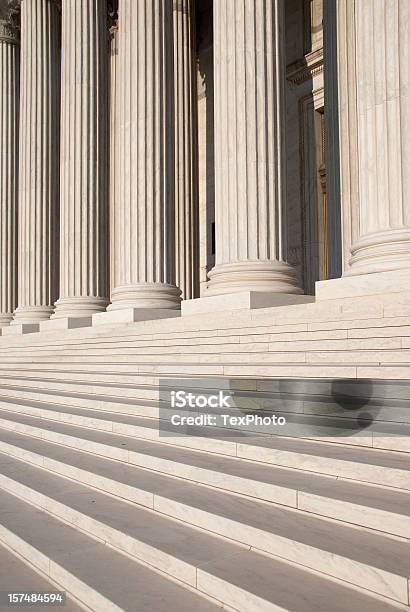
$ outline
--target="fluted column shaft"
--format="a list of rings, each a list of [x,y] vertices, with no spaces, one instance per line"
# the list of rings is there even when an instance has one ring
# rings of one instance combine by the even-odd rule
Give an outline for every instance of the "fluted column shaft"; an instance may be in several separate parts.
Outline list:
[[[60,18],[57,5],[53,0],[21,0],[21,61],[20,106],[19,169],[18,252],[18,304],[13,323],[33,323],[49,318],[57,295],[58,246],[59,148],[60,77]]]
[[[118,59],[119,101],[119,191],[115,206],[114,221],[116,258],[115,275],[117,285],[113,291],[111,310],[126,307],[149,308],[178,308],[180,301],[180,291],[175,287],[174,165],[173,87],[172,4],[171,0],[119,0],[119,55]]]
[[[196,70],[195,4],[194,0],[174,0],[174,72],[175,94],[175,234],[176,256],[176,282],[182,292],[183,299],[190,299],[199,296],[199,258],[198,229],[198,198],[197,167],[198,161],[197,146]]]
[[[0,150],[1,154],[0,177],[0,320],[0,328],[9,324],[12,319],[14,310],[17,304],[17,276],[16,272],[17,258],[16,213],[17,215],[18,139],[19,69],[20,54],[18,33],[7,20],[0,20]]]
[[[61,183],[60,216],[60,298],[56,305],[55,318],[70,316],[84,316],[105,310],[108,302],[108,83],[108,59],[107,52],[108,38],[107,5],[106,0],[62,0],[62,101],[61,124]]]
[[[215,126],[215,197],[216,219],[216,266],[209,274],[208,296],[238,291],[257,290],[279,293],[299,293],[294,269],[284,261],[286,257],[285,222],[286,186],[284,127],[285,123],[284,84],[284,5],[283,0],[217,0],[214,5]]]
[[[408,0],[355,0],[354,5],[354,18],[350,20],[350,28],[354,28],[356,41],[355,70],[348,74],[347,78],[355,78],[357,98],[357,122],[351,129],[357,129],[358,173],[358,210],[352,210],[350,216],[355,223],[351,253],[347,275],[379,272],[410,268],[410,4]],[[347,198],[346,206],[356,198]],[[347,29],[346,36],[351,36],[351,31]]]
[[[118,51],[118,25],[113,25],[110,30],[110,42],[109,55],[110,59],[109,74],[109,223],[110,245],[110,296],[115,286],[115,263],[116,257],[114,224],[115,220],[114,214],[115,212],[116,200],[118,196],[118,138],[119,134],[118,109],[118,84],[117,73]]]

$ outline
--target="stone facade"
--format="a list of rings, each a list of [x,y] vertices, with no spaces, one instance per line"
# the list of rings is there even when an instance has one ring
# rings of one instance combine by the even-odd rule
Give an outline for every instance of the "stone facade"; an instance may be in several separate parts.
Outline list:
[[[410,612],[409,584],[410,496],[410,293],[409,108],[410,2],[399,0],[0,0],[0,591],[7,608],[6,594],[66,591],[65,611],[168,612],[272,611],[305,612]],[[178,417],[201,416],[190,403],[175,414],[174,391],[213,407],[206,426],[178,428]],[[208,394],[231,398],[220,415]]]
[[[183,300],[183,313],[217,309],[227,300],[270,305],[309,301],[309,296],[331,297],[332,290],[347,298],[353,281],[356,295],[383,291],[387,281],[410,269],[409,153],[408,86],[409,9],[406,0],[370,2],[306,0],[218,0],[132,0],[108,1],[2,0],[0,33],[2,78],[0,138],[2,144],[0,326],[14,325],[16,333],[50,319],[75,319],[84,326],[93,314],[108,312],[97,320],[109,322],[118,310],[139,310],[139,318],[154,318],[179,309]]]

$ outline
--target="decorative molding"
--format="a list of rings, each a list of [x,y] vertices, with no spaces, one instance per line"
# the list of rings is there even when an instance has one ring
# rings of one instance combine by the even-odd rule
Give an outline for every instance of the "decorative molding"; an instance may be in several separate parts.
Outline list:
[[[19,44],[20,38],[20,0],[9,0],[6,4],[6,9],[1,11],[2,15],[0,19],[0,42],[3,42],[11,44]]]
[[[109,0],[108,3],[107,11],[108,23],[108,27],[111,37],[113,37],[115,32],[118,30],[118,0]]]
[[[295,62],[287,66],[286,75],[287,80],[295,85],[299,85],[323,72],[324,67],[323,54],[323,48],[321,48],[305,55],[302,59]]]
[[[315,110],[319,112],[324,112],[325,96],[324,87],[320,87],[312,92],[314,102],[314,106]]]
[[[0,23],[0,42],[3,43],[15,44],[19,44],[20,38],[19,33],[19,29],[14,26],[8,21],[3,21],[3,19]]]

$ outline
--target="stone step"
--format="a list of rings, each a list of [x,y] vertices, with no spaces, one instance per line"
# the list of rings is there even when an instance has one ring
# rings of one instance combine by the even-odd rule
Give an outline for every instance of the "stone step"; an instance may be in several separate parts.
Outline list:
[[[410,350],[399,350],[397,351],[347,351],[343,352],[331,351],[312,353],[291,352],[287,353],[276,352],[272,353],[227,353],[223,355],[185,355],[181,356],[163,355],[131,357],[124,355],[106,357],[89,355],[68,357],[64,356],[58,357],[60,364],[77,364],[82,362],[85,366],[99,364],[103,364],[105,368],[109,369],[111,365],[126,364],[124,369],[128,371],[136,370],[140,372],[156,372],[164,374],[170,373],[184,375],[191,373],[198,374],[202,371],[209,374],[220,374],[229,370],[243,372],[247,368],[257,376],[259,371],[264,372],[270,367],[274,373],[276,365],[283,369],[295,365],[307,372],[313,367],[315,372],[319,363],[328,368],[333,365],[333,370],[340,368],[345,364],[349,364],[357,366],[402,365],[410,365]],[[56,357],[40,357],[32,360],[38,365],[55,363]],[[12,370],[17,365],[26,363],[25,359],[2,361],[2,365],[8,365]]]
[[[271,405],[266,414],[270,414],[273,408],[286,420],[286,425],[282,427],[259,424],[246,426],[228,427],[224,430],[216,428],[201,428],[205,433],[209,430],[209,437],[225,438],[231,436],[235,431],[239,435],[276,435],[288,437],[305,438],[343,445],[344,444],[383,449],[399,450],[403,452],[410,452],[410,425],[399,418],[409,418],[407,407],[385,407],[382,414],[379,408],[367,408],[367,427],[363,420],[358,423],[357,418],[347,410],[332,415],[332,406],[329,413],[302,413],[300,407],[289,402],[287,411],[279,398],[279,408]],[[112,431],[118,429],[111,424],[114,418],[118,421],[125,418],[130,435],[146,437],[150,432],[139,430],[140,425],[150,427],[152,420],[160,417],[165,429],[171,427],[170,421],[175,412],[167,405],[159,407],[160,402],[141,398],[132,399],[80,393],[70,393],[50,391],[21,390],[17,387],[2,385],[0,389],[0,409],[67,422],[81,426]],[[202,445],[201,437],[196,436],[191,442]],[[393,422],[394,413],[398,421]],[[134,423],[138,425],[138,430],[133,427]],[[212,450],[211,441],[208,448]],[[230,410],[233,415],[238,414]]]
[[[0,368],[19,367],[23,365],[56,363],[73,364],[84,362],[92,364],[122,364],[131,363],[137,365],[152,364],[157,365],[173,363],[183,364],[216,364],[237,365],[246,364],[306,363],[343,364],[346,360],[346,355],[351,356],[354,364],[409,364],[410,349],[403,338],[389,339],[390,338],[360,340],[269,343],[264,344],[260,342],[216,345],[210,344],[202,345],[197,342],[192,346],[181,345],[166,347],[147,348],[101,349],[97,346],[92,349],[80,346],[75,350],[60,352],[50,349],[25,353],[19,350],[15,353],[3,352],[0,358]]]
[[[321,365],[302,365],[298,364],[259,366],[211,366],[206,365],[181,368],[181,366],[161,368],[154,366],[145,367],[123,364],[101,364],[87,364],[86,377],[101,378],[107,381],[129,382],[133,380],[148,381],[158,380],[159,376],[170,378],[175,377],[190,377],[223,376],[240,380],[244,378],[263,379],[273,378],[316,379],[366,379],[388,381],[401,381],[410,379],[410,365],[357,365],[353,366]],[[46,376],[63,375],[84,375],[84,364],[79,363],[61,364],[57,362],[37,364],[34,360],[30,363],[18,364],[0,364],[0,368],[7,372],[26,373],[28,377],[33,373],[41,373]]]
[[[196,435],[185,435],[184,430],[172,425],[171,416],[175,413],[170,409],[158,408],[146,401],[139,405],[128,399],[112,402],[101,396],[99,400],[67,395],[62,396],[0,389],[0,409],[9,411],[107,431],[112,431],[149,439],[168,438],[162,441],[185,446],[190,445],[194,448],[204,448],[213,452],[225,452],[232,455],[232,437],[269,436],[280,436],[319,440],[341,445],[345,444],[390,449],[395,443],[402,452],[409,452],[409,426],[405,424],[380,423],[372,424],[372,430],[367,430],[363,424],[359,426],[353,419],[303,415],[281,412],[290,421],[283,426],[258,424],[223,428],[214,426],[197,428]]]
[[[28,364],[21,367],[16,367],[12,369],[0,365],[0,380],[6,380],[11,375],[19,380],[36,381],[65,381],[77,384],[81,382],[95,384],[93,383],[122,384],[134,386],[149,386],[153,388],[157,386],[159,380],[158,376],[150,375],[139,375],[138,373],[126,374],[119,372],[103,372],[90,368],[85,369],[78,366],[74,369],[59,368],[57,363],[55,368],[39,366],[39,367],[34,364]]]
[[[18,604],[10,605],[6,604],[6,594],[43,593],[56,593],[61,590],[56,583],[51,581],[36,571],[24,561],[22,557],[18,556],[5,547],[0,545],[0,591],[2,594],[2,600],[0,603],[0,610],[4,612],[19,608]],[[66,597],[63,609],[66,612],[81,612],[84,608],[77,605],[71,598]],[[35,603],[34,609],[38,612],[50,612],[50,605]],[[0,517],[3,515],[0,510]]]
[[[69,594],[75,594],[76,600],[88,610],[110,612],[134,612],[137,604],[140,612],[166,612],[170,610],[212,612],[220,609],[221,604],[209,601],[147,567],[128,558],[106,545],[105,538],[99,541],[38,508],[3,490],[0,493],[0,542],[17,552],[41,574],[56,583]]]
[[[363,407],[370,414],[373,421],[382,421],[394,423],[410,423],[408,404],[410,397],[410,384],[404,381],[393,384],[363,381],[335,384],[326,380],[310,381],[287,380],[261,381],[255,380],[193,379],[183,381],[184,389],[188,389],[196,393],[202,393],[207,389],[217,392],[220,388],[233,397],[233,405],[244,408],[292,413],[309,416],[342,418],[355,420],[363,411]],[[158,417],[158,406],[166,407],[169,403],[164,393],[167,385],[161,384],[162,394],[157,384],[140,384],[138,379],[134,379],[134,383],[109,383],[103,378],[98,382],[92,378],[76,380],[75,373],[71,380],[67,379],[43,377],[2,375],[0,370],[0,393],[10,397],[46,401],[52,395],[54,403],[75,405],[98,409],[106,405],[109,411]],[[177,380],[168,384],[168,389],[180,388]]]
[[[15,346],[24,347],[77,343],[79,340],[93,342],[119,340],[127,338],[137,343],[139,339],[172,342],[173,338],[185,338],[203,336],[257,335],[293,332],[322,332],[352,330],[347,337],[358,338],[410,336],[410,316],[401,316],[400,309],[396,309],[399,315],[384,316],[379,311],[377,317],[368,307],[359,313],[351,311],[344,315],[339,308],[333,312],[330,308],[321,315],[310,314],[305,304],[296,318],[288,306],[285,313],[292,316],[273,317],[279,313],[278,309],[269,309],[265,312],[233,313],[176,319],[172,319],[172,332],[168,321],[149,321],[114,327],[88,328],[77,330],[31,334],[27,337],[9,336],[0,338],[1,345],[6,348]]]
[[[191,491],[193,482],[263,501],[267,501],[343,522],[410,539],[410,493],[345,481],[338,479],[267,466],[181,450],[161,453],[161,448],[151,450],[156,453],[157,465],[143,469],[79,451],[10,431],[0,430],[0,452],[38,466],[86,485],[90,485],[102,491],[156,510],[158,496],[164,498],[179,499],[172,491]],[[189,512],[185,520],[189,523]]]
[[[134,355],[123,354],[113,355],[108,352],[104,355],[97,352],[91,354],[86,351],[82,354],[68,355],[64,354],[56,356],[52,355],[29,357],[38,364],[47,363],[54,363],[56,358],[62,363],[102,363],[106,364],[115,363],[123,363],[139,365],[154,365],[181,364],[181,366],[192,364],[214,364],[225,363],[230,365],[248,363],[254,364],[273,363],[305,363],[307,358],[305,353],[298,352],[280,353],[255,353],[243,352],[218,354],[211,351],[206,354],[173,354],[171,350],[166,354],[156,354],[150,355],[146,354]],[[7,357],[1,359],[1,364],[19,364],[26,362],[26,357]],[[379,353],[375,353],[375,357],[371,359],[366,354],[363,363],[379,363]],[[396,350],[397,356],[396,361],[400,363],[400,355],[405,352]],[[401,361],[406,362],[404,356]]]
[[[152,357],[156,355],[195,355],[218,354],[222,355],[235,353],[239,350],[244,352],[251,353],[329,351],[382,350],[395,350],[403,348],[407,337],[403,336],[387,337],[348,338],[346,329],[345,331],[311,332],[264,333],[244,336],[236,335],[228,338],[217,336],[204,336],[199,335],[186,338],[151,340],[128,339],[109,342],[99,341],[91,342],[86,340],[69,344],[37,346],[33,344],[28,347],[11,347],[7,349],[6,358],[18,358],[50,356],[54,358],[58,356],[93,355],[116,356],[129,355],[134,357],[143,356]]]
[[[44,371],[63,372],[83,372],[85,367],[89,372],[127,375],[136,374],[143,376],[172,377],[216,377],[221,376],[233,378],[295,378],[370,379],[397,379],[401,380],[410,378],[410,365],[406,365],[405,361],[400,364],[400,358],[385,362],[369,359],[350,364],[348,360],[342,364],[327,362],[321,365],[312,363],[284,363],[280,362],[269,364],[262,362],[258,364],[195,363],[191,362],[182,364],[173,362],[167,363],[132,363],[119,361],[105,362],[103,358],[87,362],[72,358],[74,360],[58,362],[52,360],[44,361],[34,359],[30,362],[2,362],[2,367],[12,371],[23,370],[29,372],[40,368]]]
[[[205,376],[190,380],[185,380],[184,385],[199,389],[219,387],[237,393],[248,393],[252,397],[258,394],[271,400],[278,396],[294,403],[317,401],[317,407],[323,407],[328,411],[329,400],[343,404],[347,396],[361,400],[365,396],[382,409],[388,400],[389,420],[407,421],[397,412],[392,419],[391,409],[407,406],[410,392],[410,382],[405,380],[399,381],[379,380],[371,381],[365,380],[335,381],[324,379],[314,379],[280,378],[271,380],[241,378],[208,380]],[[12,385],[17,386],[22,390],[26,388],[78,393],[85,392],[91,394],[133,398],[137,396],[146,400],[158,400],[160,394],[158,386],[159,381],[158,377],[140,375],[100,374],[96,372],[72,371],[27,370],[21,369],[14,372],[0,367],[0,386]],[[333,405],[331,412],[337,414]]]
[[[104,373],[139,374],[145,376],[169,377],[174,376],[182,377],[213,376],[245,377],[262,378],[268,377],[323,378],[364,378],[369,368],[375,372],[374,377],[388,378],[386,371],[391,366],[382,366],[379,376],[376,376],[378,366],[366,364],[344,365],[333,364],[323,365],[290,363],[286,364],[266,364],[238,365],[216,364],[177,364],[173,363],[165,364],[131,364],[127,362],[107,362],[103,359],[94,361],[85,362],[81,359],[66,361],[43,361],[32,358],[30,362],[2,361],[2,367],[13,371],[24,369],[26,371],[36,370],[40,368],[44,371],[84,371],[85,366],[89,372]],[[404,373],[401,378],[406,378],[405,371],[410,372],[410,366],[401,366]]]
[[[30,339],[13,336],[3,336],[0,341],[4,345],[29,344],[30,340],[35,343],[54,342],[60,338],[60,340],[79,338],[100,338],[131,335],[138,336],[148,336],[174,334],[185,334],[203,332],[214,332],[238,330],[254,330],[265,327],[277,329],[288,327],[290,331],[297,330],[296,326],[300,326],[299,331],[309,330],[309,325],[318,325],[325,324],[336,329],[356,325],[364,327],[372,325],[373,321],[375,326],[388,326],[390,321],[397,326],[397,320],[393,316],[389,318],[383,317],[382,309],[376,308],[377,312],[370,309],[356,310],[350,308],[349,312],[343,313],[340,307],[332,308],[329,303],[326,307],[315,304],[310,309],[306,303],[301,309],[294,306],[288,306],[284,308],[272,308],[255,311],[209,314],[192,317],[184,317],[167,320],[147,321],[109,326],[87,327],[80,329],[52,331],[30,334]],[[401,326],[409,325],[409,316],[405,316],[400,319]]]
[[[10,494],[0,491],[3,527],[0,533],[0,540],[20,549],[42,573],[54,578],[67,591],[74,590],[82,599],[82,603],[94,612],[135,612],[137,603],[139,612],[167,612],[177,610],[181,612],[210,612],[219,609],[218,604],[201,597],[148,568],[120,554],[113,549]],[[197,591],[222,595],[225,602],[224,609],[242,612],[328,612],[330,600],[333,612],[392,612],[409,609],[407,606],[374,598],[368,594],[285,563],[243,549],[232,558],[222,558],[197,571]],[[66,612],[78,612],[70,609]]]
[[[194,486],[174,503],[164,498],[156,512],[125,502],[25,463],[7,457],[0,460],[0,484],[1,488],[69,523],[129,555],[195,588],[197,569],[211,568],[213,562],[225,558],[231,564],[235,555],[252,547],[252,553],[261,552],[366,590],[376,595],[409,605],[409,583],[410,549],[407,542],[368,532],[292,511],[218,492]],[[191,514],[189,521],[201,529],[196,529],[184,523],[187,511]]]
[[[214,451],[218,456],[233,457],[239,460],[247,460],[274,466],[383,486],[406,490],[410,490],[410,457],[405,453],[330,444],[307,440],[281,438],[257,439],[253,436],[250,440],[242,437],[239,443],[236,439],[211,441]],[[6,429],[46,440],[113,459],[172,474],[175,465],[160,461],[155,457],[157,453],[188,450],[208,452],[211,446],[206,438],[196,442],[193,438],[187,440],[181,436],[172,439],[167,436],[154,438],[154,432],[147,432],[153,437],[137,438],[129,435],[129,427],[122,423],[122,433],[95,429],[95,427],[81,427],[3,410],[0,414],[0,426]]]
[[[265,344],[271,342],[283,341],[330,340],[348,340],[348,330],[330,330],[309,332],[306,325],[302,325],[302,329],[295,325],[277,327],[272,326],[224,329],[173,332],[158,334],[151,334],[137,335],[130,330],[127,335],[108,336],[81,336],[81,344],[77,339],[66,338],[58,343],[44,337],[41,343],[36,336],[37,341],[19,347],[20,351],[24,354],[36,351],[40,352],[49,351],[61,352],[75,350],[81,346],[91,350],[98,347],[102,349],[129,348],[137,347],[141,348],[162,350],[164,348],[178,346],[190,346],[194,349],[197,343],[205,347],[211,345],[220,346],[251,342]],[[17,352],[18,348],[10,346],[6,350],[11,353]]]

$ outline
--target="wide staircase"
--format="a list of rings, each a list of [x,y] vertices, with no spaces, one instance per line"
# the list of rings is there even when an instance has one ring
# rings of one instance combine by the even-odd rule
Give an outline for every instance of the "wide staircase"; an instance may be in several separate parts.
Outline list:
[[[405,293],[376,299],[340,300],[243,312],[230,312],[116,326],[0,337],[0,567],[8,567],[7,577],[1,571],[0,590],[65,590],[68,598],[65,611],[186,612],[216,610],[318,612],[377,612],[410,609],[410,443],[410,298]],[[159,388],[178,387],[180,377],[197,390],[220,384],[231,390],[241,409],[285,416],[289,426],[280,433],[257,429],[205,430],[202,435],[180,435],[173,428]]]

